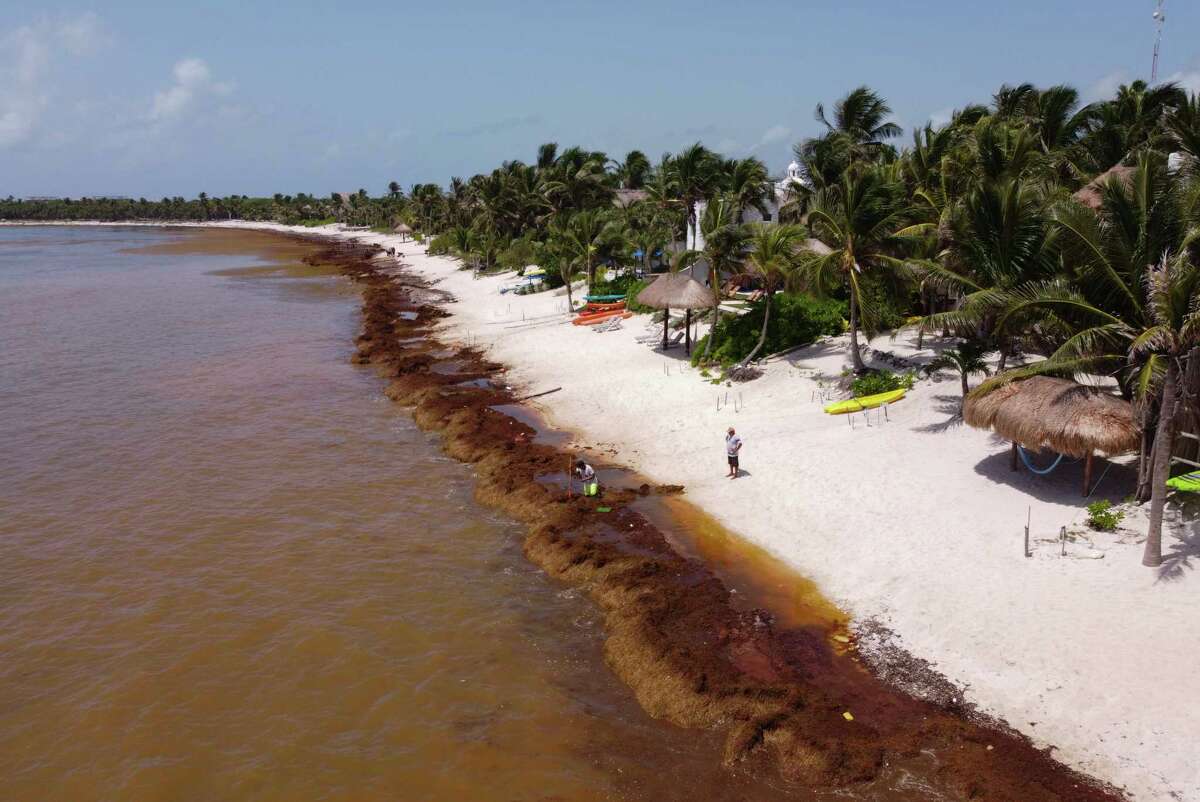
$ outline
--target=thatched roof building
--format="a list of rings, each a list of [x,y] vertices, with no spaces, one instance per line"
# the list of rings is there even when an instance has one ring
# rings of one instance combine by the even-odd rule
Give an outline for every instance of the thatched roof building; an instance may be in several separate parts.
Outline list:
[[[637,202],[648,198],[649,194],[646,190],[638,189],[616,189],[613,200],[615,205],[626,208]]]
[[[1094,210],[1100,209],[1102,205],[1105,184],[1114,179],[1127,187],[1130,183],[1134,168],[1118,164],[1096,177],[1073,195],[1075,199]]]
[[[637,303],[659,309],[671,308],[684,309],[697,309],[710,307],[713,303],[713,296],[706,287],[691,276],[680,273],[667,273],[659,276],[637,295]]]
[[[1016,381],[980,396],[972,395],[967,398],[964,410],[964,421],[974,427],[988,429],[1028,450],[1039,451],[1049,450],[1075,458],[1086,457],[1096,452],[1109,457],[1137,450],[1140,444],[1140,432],[1135,424],[1131,404],[1101,389],[1058,378],[1037,376],[1025,380]]]
[[[713,298],[709,290],[692,276],[681,273],[668,273],[661,275],[639,293],[636,299],[638,303],[659,309],[682,308],[687,310],[685,321],[686,352],[690,355],[691,345],[691,310],[711,307]],[[663,337],[662,346],[664,350],[669,347],[668,337],[669,311],[664,317]]]

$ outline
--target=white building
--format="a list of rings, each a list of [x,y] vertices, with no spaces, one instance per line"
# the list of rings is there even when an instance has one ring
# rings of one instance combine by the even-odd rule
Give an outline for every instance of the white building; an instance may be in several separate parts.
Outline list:
[[[744,210],[742,220],[747,223],[762,221],[777,222],[779,210],[790,199],[792,186],[795,182],[804,186],[809,185],[798,163],[794,161],[789,164],[785,177],[773,183],[773,193],[766,201],[767,215],[761,214],[758,209],[751,207]],[[686,247],[696,250],[704,248],[703,234],[699,230],[699,226],[708,202],[701,200],[695,207],[694,223],[689,223]]]
[[[773,191],[764,204],[767,212],[765,216],[757,209],[753,207],[743,210],[742,221],[746,223],[757,222],[777,222],[780,208],[785,205],[792,195],[791,188],[794,184],[810,186],[797,162],[793,161],[788,166],[785,176],[773,183]],[[702,250],[705,242],[699,227],[708,202],[702,200],[695,205],[694,222],[689,222],[685,247],[694,250]],[[700,282],[706,282],[708,269],[706,262],[702,260],[690,271]]]

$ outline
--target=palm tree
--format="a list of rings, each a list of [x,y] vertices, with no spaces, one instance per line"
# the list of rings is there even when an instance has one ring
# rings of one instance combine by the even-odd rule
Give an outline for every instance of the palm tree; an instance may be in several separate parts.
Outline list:
[[[973,341],[969,341],[956,348],[945,351],[928,365],[927,372],[931,374],[941,369],[952,369],[960,375],[962,389],[962,399],[960,402],[959,413],[961,417],[967,395],[970,391],[969,384],[969,376],[975,374],[988,374],[988,369],[984,355],[986,351],[982,345]]]
[[[815,110],[816,119],[826,126],[828,133],[846,137],[852,144],[852,156],[869,157],[876,155],[885,147],[885,141],[899,136],[903,133],[902,128],[888,119],[892,113],[892,109],[882,97],[866,86],[859,86],[834,104],[832,123],[827,119],[823,103],[818,103]]]
[[[1142,564],[1153,568],[1162,564],[1161,543],[1162,520],[1175,430],[1176,409],[1180,396],[1183,357],[1200,343],[1200,306],[1195,302],[1200,293],[1200,270],[1187,252],[1193,240],[1189,237],[1175,256],[1165,255],[1160,264],[1147,272],[1146,295],[1149,324],[1129,346],[1130,362],[1155,362],[1165,376],[1158,394],[1160,408],[1155,439],[1151,485],[1151,504],[1148,533]]]
[[[1101,205],[1096,211],[1073,200],[1062,201],[1054,210],[1055,241],[1069,272],[1063,276],[1025,284],[997,295],[994,305],[1002,311],[996,323],[999,329],[1009,328],[1009,317],[1023,321],[1019,328],[1039,335],[1049,358],[1000,377],[994,384],[1041,373],[1060,374],[1093,373],[1114,375],[1124,396],[1138,404],[1142,438],[1137,497],[1144,502],[1152,497],[1152,456],[1156,443],[1156,402],[1153,388],[1159,386],[1164,371],[1161,361],[1150,357],[1131,363],[1130,352],[1138,333],[1155,325],[1143,295],[1148,265],[1160,263],[1168,252],[1182,251],[1186,248],[1185,229],[1197,221],[1185,219],[1177,180],[1170,175],[1163,154],[1143,153],[1127,184],[1111,178],[1104,186]]]
[[[568,218],[562,230],[564,243],[571,253],[573,260],[585,267],[590,292],[595,282],[595,257],[601,246],[608,231],[609,222],[602,213],[594,210],[588,210],[575,213]]]
[[[835,288],[843,289],[848,296],[850,348],[854,372],[859,373],[866,371],[859,348],[858,333],[861,326],[868,333],[874,330],[874,310],[866,301],[862,280],[867,271],[904,268],[904,262],[891,254],[902,249],[904,242],[899,235],[905,212],[900,186],[885,169],[876,167],[863,170],[847,170],[839,184],[817,192],[808,217],[809,223],[815,235],[829,250],[825,254],[808,249],[804,258],[804,267],[808,284],[816,293],[825,293]]]
[[[653,222],[647,225],[630,229],[628,238],[642,255],[641,260],[643,272],[651,273],[650,260],[653,255],[666,249],[670,236],[668,232]]]
[[[1021,331],[1024,317],[1007,315],[997,322],[1007,292],[1031,282],[1049,279],[1055,266],[1049,227],[1049,217],[1042,198],[1033,186],[1018,180],[1010,179],[985,184],[969,194],[951,224],[950,242],[940,266],[931,262],[922,262],[918,270],[932,285],[946,291],[963,293],[956,310],[929,315],[922,321],[922,329],[945,328],[967,335],[995,336],[1001,353],[999,370],[1003,370],[1010,348],[1011,331]],[[961,268],[963,272],[956,272],[950,265]]]
[[[391,181],[388,185],[389,196],[394,199],[400,196],[401,192],[401,185],[395,181]]]
[[[699,226],[705,243],[701,252],[709,267],[709,285],[713,296],[712,325],[703,356],[707,358],[711,353],[720,320],[720,303],[722,299],[721,279],[723,273],[735,273],[740,267],[745,254],[745,247],[749,237],[748,228],[737,221],[737,205],[729,196],[720,195],[707,204]]]
[[[788,224],[778,225],[756,223],[750,225],[749,251],[745,263],[746,269],[761,280],[764,291],[763,303],[764,309],[763,323],[758,342],[748,355],[742,359],[737,368],[743,368],[753,360],[765,345],[770,317],[773,296],[779,285],[793,279],[800,262],[798,248],[807,234],[801,226]]]
[[[1186,169],[1193,174],[1200,172],[1200,95],[1193,94],[1187,101],[1179,104],[1165,119],[1165,125],[1175,148],[1184,155]]]
[[[745,209],[755,208],[764,219],[768,213],[767,201],[773,196],[773,186],[769,178],[767,168],[759,159],[751,157],[744,159],[733,159],[724,161],[721,166],[723,190],[731,197],[738,210],[737,215],[739,222],[743,221]]]
[[[538,146],[536,165],[538,170],[547,170],[553,167],[557,160],[557,143],[549,142]]]
[[[615,163],[615,174],[622,189],[640,189],[644,187],[646,180],[652,169],[650,162],[643,152],[639,150],[631,150],[622,162]]]
[[[696,231],[696,206],[698,202],[710,196],[717,187],[719,179],[718,169],[719,161],[713,153],[697,142],[672,158],[667,164],[673,190],[686,211],[687,230]],[[685,233],[685,247],[689,247],[687,242]]]

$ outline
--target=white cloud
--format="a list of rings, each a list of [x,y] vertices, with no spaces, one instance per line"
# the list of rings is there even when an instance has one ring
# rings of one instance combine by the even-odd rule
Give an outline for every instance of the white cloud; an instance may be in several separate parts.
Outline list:
[[[758,145],[764,146],[781,142],[787,139],[791,133],[790,129],[782,125],[774,125],[766,130],[760,139]]]
[[[12,146],[28,139],[32,134],[49,100],[42,84],[45,71],[50,59],[49,44],[42,32],[31,26],[21,26],[0,39],[0,147]]]
[[[951,122],[955,109],[952,107],[947,107],[933,112],[930,116],[930,124],[935,128],[940,128]]]
[[[1083,101],[1088,103],[1097,101],[1113,99],[1120,85],[1131,83],[1131,78],[1127,70],[1121,69],[1110,73],[1101,78],[1091,85],[1083,94]]]
[[[1196,93],[1200,93],[1200,70],[1192,70],[1176,72],[1164,79],[1164,82],[1176,83],[1190,94]]]
[[[748,153],[754,153],[767,147],[773,145],[786,141],[791,135],[791,128],[778,124],[767,128],[756,143],[749,149]]]
[[[76,56],[90,55],[108,45],[111,41],[99,17],[94,12],[88,12],[78,16],[61,18],[57,24],[57,36],[67,51]]]
[[[42,19],[34,23],[17,27],[0,37],[0,148],[11,147],[32,138],[51,102],[52,90],[50,76],[53,66],[64,56],[80,56],[92,53],[104,46],[108,40],[100,20],[94,13]]]
[[[209,96],[226,96],[234,90],[232,84],[213,81],[211,70],[204,60],[197,58],[185,58],[174,65],[172,72],[174,83],[168,88],[155,94],[150,113],[151,120],[157,122],[166,122],[181,118],[198,102]]]

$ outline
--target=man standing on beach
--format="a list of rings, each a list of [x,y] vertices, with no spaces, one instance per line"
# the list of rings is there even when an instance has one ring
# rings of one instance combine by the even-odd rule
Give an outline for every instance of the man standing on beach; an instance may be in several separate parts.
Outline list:
[[[743,443],[741,439],[736,433],[734,428],[730,427],[727,432],[726,439],[726,448],[729,470],[727,476],[731,479],[737,478],[739,471],[739,453]]]

